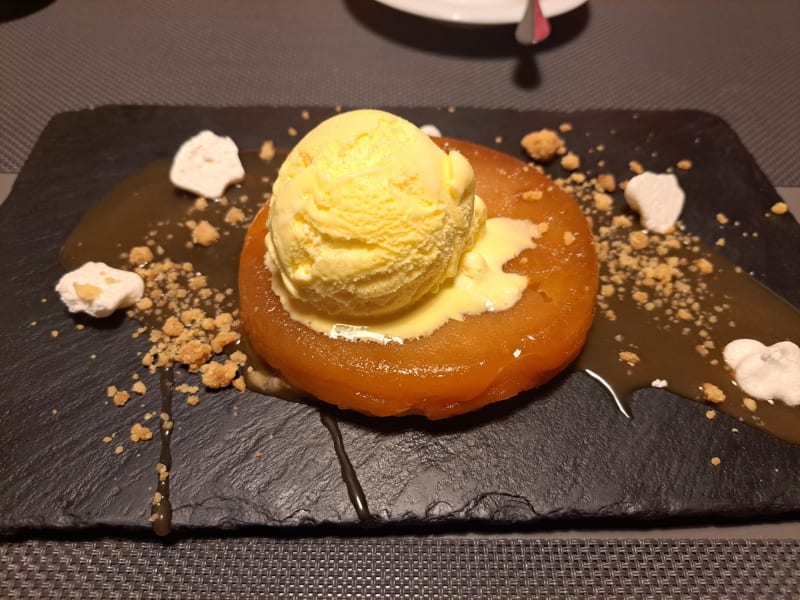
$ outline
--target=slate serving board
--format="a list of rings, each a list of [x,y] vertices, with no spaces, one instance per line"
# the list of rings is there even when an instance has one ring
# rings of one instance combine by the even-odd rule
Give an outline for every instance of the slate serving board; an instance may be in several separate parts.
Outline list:
[[[77,332],[75,324],[89,322],[66,314],[52,289],[62,271],[57,261],[59,247],[85,210],[125,177],[157,159],[170,157],[182,141],[204,127],[232,136],[242,148],[258,147],[265,138],[288,148],[290,125],[302,134],[334,111],[329,108],[310,109],[311,120],[302,120],[299,108],[108,107],[58,115],[48,125],[0,212],[0,266],[5,284],[0,302],[0,530],[9,533],[41,529],[115,527],[147,530],[159,443],[128,444],[119,457],[101,438],[114,432],[124,440],[131,423],[161,404],[156,393],[133,399],[121,410],[108,403],[104,391],[109,384],[128,385],[146,342],[131,339],[136,323],[115,317]],[[758,517],[800,510],[800,449],[720,415],[711,422],[704,417],[706,407],[651,388],[635,394],[633,420],[624,419],[594,381],[579,373],[566,373],[547,386],[470,415],[436,423],[414,418],[380,420],[336,411],[347,450],[378,524],[391,528],[447,526],[529,526],[565,519],[629,519]],[[631,158],[659,171],[683,158],[693,160],[694,169],[679,174],[688,198],[684,219],[690,229],[711,243],[721,234],[713,214],[723,212],[759,238],[730,235],[723,251],[796,306],[800,303],[800,227],[792,218],[764,218],[764,213],[779,198],[736,136],[718,117],[700,112],[591,111],[566,114],[530,111],[419,108],[394,110],[414,122],[436,124],[446,135],[480,143],[520,156],[519,139],[527,131],[571,121],[575,130],[565,136],[570,148],[592,163],[601,157],[595,146],[603,144],[607,170],[624,179]],[[315,407],[247,393],[207,393],[197,408],[176,401],[171,488],[175,527],[180,530],[331,524],[359,525],[341,477],[333,445]],[[151,390],[158,389],[155,376],[143,377]],[[718,468],[708,464],[713,455],[723,458]]]

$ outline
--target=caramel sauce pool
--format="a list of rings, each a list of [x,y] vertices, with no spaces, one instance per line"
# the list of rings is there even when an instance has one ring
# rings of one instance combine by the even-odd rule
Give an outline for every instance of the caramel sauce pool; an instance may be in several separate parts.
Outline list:
[[[692,400],[703,401],[701,385],[712,382],[726,394],[726,402],[708,406],[787,441],[800,445],[800,410],[780,403],[759,402],[755,414],[743,407],[743,394],[724,365],[721,348],[732,339],[747,337],[769,344],[786,339],[800,340],[800,312],[701,241],[694,239],[691,247],[675,250],[688,261],[704,257],[714,264],[714,273],[703,276],[687,271],[686,282],[694,286],[702,277],[708,293],[703,301],[727,306],[712,334],[716,347],[703,357],[694,349],[698,342],[696,335],[645,310],[627,294],[604,299],[617,318],[611,322],[599,310],[581,356],[574,368],[595,373],[614,390],[624,407],[635,390],[650,386],[653,379],[667,379],[669,391]],[[166,256],[178,263],[191,262],[196,273],[206,275],[210,288],[234,290],[223,310],[237,309],[237,277],[239,256],[249,222],[268,197],[280,163],[287,154],[279,152],[272,161],[264,161],[254,152],[240,153],[247,177],[242,183],[227,189],[226,202],[210,201],[203,213],[189,214],[195,197],[175,189],[169,181],[170,160],[157,161],[120,182],[102,201],[88,211],[63,246],[59,259],[65,270],[73,270],[87,261],[102,261],[117,267],[130,267],[123,254],[149,237],[158,240],[152,247],[157,259]],[[360,519],[369,519],[366,499],[343,449],[341,434],[329,415],[322,415],[324,425],[332,434],[348,492]],[[189,219],[206,219],[221,231],[220,239],[211,247],[187,246],[190,232],[184,223]],[[247,377],[248,387],[258,392],[276,394],[276,387],[262,383],[275,377],[255,356],[248,363],[255,368],[253,377]],[[165,506],[154,508],[154,527],[160,535],[169,531],[169,487],[159,482]],[[232,205],[244,210],[245,222],[235,226],[224,223],[224,215]],[[634,351],[642,360],[633,366],[620,360],[619,351]],[[155,314],[142,318],[148,326],[159,327],[168,315]],[[169,459],[169,439],[172,432],[161,432],[162,458]],[[171,388],[167,374],[161,389],[165,407],[171,402]],[[246,342],[238,347],[247,353]]]

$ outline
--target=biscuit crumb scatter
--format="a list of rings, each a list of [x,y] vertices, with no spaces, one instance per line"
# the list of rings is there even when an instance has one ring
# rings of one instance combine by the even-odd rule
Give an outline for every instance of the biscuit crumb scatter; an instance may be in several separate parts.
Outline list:
[[[707,419],[711,420],[715,418],[716,416],[716,411],[712,409],[713,410],[710,410],[706,411],[705,415]]]
[[[647,247],[649,243],[648,237],[646,233],[642,231],[634,231],[629,234],[628,239],[630,244],[632,248],[639,250],[643,249]]]
[[[164,323],[161,330],[164,334],[170,337],[176,337],[183,333],[185,328],[183,324],[174,316],[170,316]]]
[[[116,392],[113,397],[113,402],[116,406],[121,407],[125,405],[130,398],[130,394],[126,391],[122,390]]]
[[[198,223],[192,230],[191,238],[194,243],[207,247],[212,245],[217,242],[220,236],[219,231],[207,221],[203,220]]]
[[[618,356],[620,360],[627,363],[631,365],[637,365],[640,361],[640,357],[636,353],[629,351],[621,351]]]
[[[212,362],[205,364],[201,369],[202,376],[201,379],[203,384],[210,389],[217,389],[226,387],[231,384],[236,375],[238,367],[234,362],[229,360],[226,363]]]
[[[539,190],[532,191],[530,190],[524,192],[522,196],[523,200],[530,201],[534,201],[543,199],[543,192]]]
[[[129,253],[129,263],[136,265],[140,265],[148,263],[152,261],[154,257],[152,250],[147,246],[138,246],[132,248]]]
[[[295,137],[298,135],[298,131],[293,127],[289,127],[287,131],[288,131],[288,133],[291,137]]]
[[[703,397],[707,400],[711,402],[716,404],[724,402],[726,399],[725,393],[721,389],[715,385],[711,383],[704,383],[702,386]]]
[[[563,241],[564,245],[568,246],[572,244],[575,240],[575,235],[571,232],[564,232],[563,237]]]
[[[192,395],[187,397],[186,401],[189,406],[194,406],[198,405],[200,401],[199,396],[195,395]]]
[[[59,331],[57,330],[51,330],[50,334],[51,336],[51,337],[55,338],[59,336]]]
[[[117,445],[114,450],[115,454],[119,455],[120,454],[124,451],[124,449],[122,445]]]
[[[198,211],[203,211],[207,209],[208,205],[208,200],[203,197],[199,197],[194,200],[193,208]]]
[[[560,165],[566,170],[571,171],[577,170],[580,166],[580,159],[575,153],[570,152],[562,157]]]
[[[606,192],[614,192],[617,188],[615,177],[611,174],[605,173],[597,176],[597,183],[602,190]]]
[[[557,155],[564,154],[566,150],[563,139],[554,131],[549,129],[542,129],[542,130],[531,132],[524,136],[521,143],[523,147],[530,157],[537,161],[543,162],[547,162],[551,160]]]
[[[642,164],[637,161],[633,160],[628,163],[629,168],[632,172],[636,174],[640,174],[644,172],[644,168]]]
[[[710,462],[713,466],[717,466],[722,463],[720,458],[715,456],[711,458]]]
[[[191,394],[199,392],[199,387],[183,383],[175,387],[176,391],[183,393],[187,393]]]
[[[110,443],[113,439],[111,436],[105,436],[102,438],[102,442],[106,444]]]
[[[144,395],[146,393],[147,389],[146,385],[141,381],[137,381],[133,384],[132,389],[132,391],[140,395]]]
[[[130,433],[130,437],[131,441],[135,442],[142,441],[147,441],[152,439],[153,435],[151,430],[147,427],[142,426],[141,424],[137,422],[131,428]]]
[[[262,145],[259,152],[259,158],[266,161],[270,161],[274,158],[275,154],[275,147],[273,141],[267,139]]]
[[[757,404],[755,400],[749,397],[745,397],[743,400],[743,404],[746,409],[751,412],[756,412],[757,408]]]
[[[236,207],[231,207],[226,214],[224,218],[224,221],[229,224],[236,224],[240,223],[245,220],[245,214],[240,208]]]
[[[686,170],[687,170],[691,169],[693,165],[692,161],[691,161],[687,159],[683,159],[683,160],[678,161],[676,165],[679,169]]]
[[[716,215],[716,219],[718,223],[723,225],[728,223],[729,222],[729,218],[723,213],[717,213]]]
[[[573,130],[573,128],[572,124],[568,122],[565,122],[560,124],[558,128],[560,132],[565,133],[569,132]]]
[[[246,389],[246,383],[243,377],[240,376],[233,380],[232,383],[233,387],[239,391],[243,393]]]
[[[108,386],[106,391],[107,393],[108,398],[113,398],[116,394],[118,390],[117,387],[112,385],[113,386]]]
[[[701,258],[694,261],[694,264],[697,268],[700,273],[706,275],[712,273],[714,269],[713,263],[705,258]]]
[[[301,111],[301,118],[304,120],[309,120],[310,116],[309,112],[308,110],[305,110]]]
[[[600,192],[593,192],[593,200],[595,208],[601,211],[606,211],[610,210],[613,206],[613,198],[609,194]]]
[[[726,242],[725,238],[718,238],[715,243],[716,246],[723,247],[726,245]]]
[[[169,472],[166,466],[162,463],[157,463],[156,467],[156,471],[158,475],[160,481],[165,481],[169,476]]]
[[[773,214],[780,215],[786,214],[788,211],[788,205],[784,202],[781,201],[776,203],[771,206],[770,210]]]

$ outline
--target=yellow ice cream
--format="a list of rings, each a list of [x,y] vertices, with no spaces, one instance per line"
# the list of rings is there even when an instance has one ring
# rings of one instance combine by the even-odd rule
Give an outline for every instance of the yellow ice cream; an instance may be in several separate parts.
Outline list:
[[[320,124],[301,140],[284,161],[272,190],[267,239],[268,256],[288,293],[321,313],[350,317],[386,316],[413,305],[456,276],[463,253],[472,246],[486,218],[485,206],[474,194],[474,173],[468,161],[459,152],[444,153],[419,128],[395,115],[375,110],[359,110],[340,114]]]

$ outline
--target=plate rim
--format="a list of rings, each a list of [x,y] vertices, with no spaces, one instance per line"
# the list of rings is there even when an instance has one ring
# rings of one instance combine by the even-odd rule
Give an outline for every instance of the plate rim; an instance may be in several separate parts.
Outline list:
[[[477,3],[458,6],[451,1],[445,0],[374,0],[377,2],[403,12],[439,21],[457,23],[480,25],[496,25],[515,24],[521,19],[525,0],[513,0],[498,6],[490,0],[481,0]],[[544,16],[550,18],[569,12],[588,2],[588,0],[541,0],[541,6]]]

